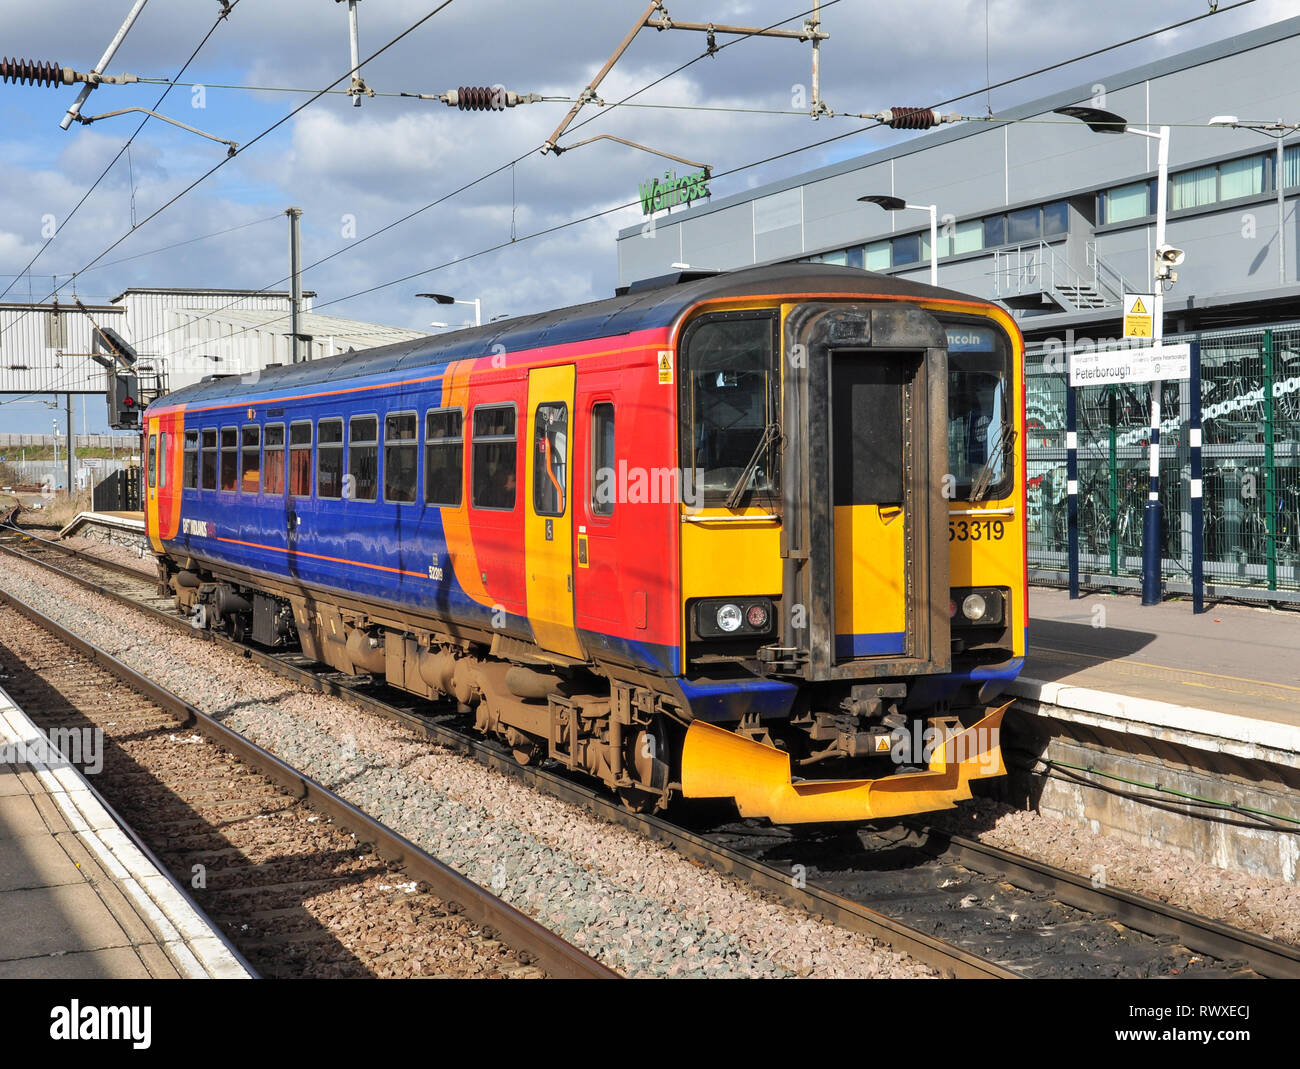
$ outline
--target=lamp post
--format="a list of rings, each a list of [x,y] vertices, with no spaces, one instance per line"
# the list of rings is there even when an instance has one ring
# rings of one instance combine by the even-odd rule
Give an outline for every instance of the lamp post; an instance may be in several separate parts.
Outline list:
[[[1115,113],[1085,106],[1058,108],[1055,113],[1081,120],[1094,132],[1108,134],[1130,133],[1158,141],[1156,234],[1152,276],[1154,300],[1152,332],[1152,346],[1159,349],[1163,338],[1163,289],[1177,279],[1170,269],[1183,257],[1180,251],[1169,248],[1165,242],[1167,209],[1169,126],[1161,126],[1155,131],[1130,127],[1124,118]],[[1153,380],[1149,385],[1150,415],[1149,493],[1144,513],[1142,605],[1157,605],[1161,599],[1161,549],[1162,507],[1159,491],[1159,447],[1162,382]]]
[[[937,208],[936,204],[924,205],[907,204],[903,198],[890,195],[868,195],[857,198],[860,202],[873,203],[887,211],[897,211],[909,209],[928,211],[930,219],[930,285],[937,285],[938,280],[937,265]]]
[[[470,300],[460,300],[446,294],[436,293],[420,293],[415,296],[429,298],[440,304],[456,304],[473,305],[475,312],[475,326],[481,326],[481,299],[477,298]]]
[[[1288,133],[1300,129],[1300,124],[1289,124],[1281,122],[1241,121],[1234,115],[1219,115],[1210,119],[1207,125],[1237,129],[1249,129],[1274,139],[1276,148],[1274,180],[1275,184],[1278,218],[1278,241],[1279,283],[1285,287],[1287,279],[1284,228],[1285,205],[1284,194],[1284,139]]]

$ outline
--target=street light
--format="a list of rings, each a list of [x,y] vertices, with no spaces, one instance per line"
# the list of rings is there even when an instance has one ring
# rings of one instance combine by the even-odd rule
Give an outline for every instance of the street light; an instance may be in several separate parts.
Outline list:
[[[1183,258],[1183,252],[1166,244],[1169,126],[1161,126],[1155,131],[1130,127],[1124,118],[1115,113],[1086,106],[1073,106],[1055,109],[1055,113],[1081,120],[1094,132],[1108,134],[1130,133],[1156,140],[1158,145],[1157,205],[1155,247],[1153,259],[1153,304],[1152,347],[1158,349],[1163,340],[1163,290],[1178,278],[1172,270]],[[1159,493],[1159,446],[1162,382],[1153,380],[1149,385],[1150,409],[1149,493],[1144,513],[1142,605],[1157,605],[1161,599],[1161,548],[1162,506]]]
[[[897,211],[908,209],[927,211],[930,217],[930,283],[936,286],[938,281],[937,264],[937,206],[933,204],[927,205],[916,205],[908,203],[902,198],[890,195],[868,195],[857,198],[860,202],[873,203],[887,211]]]
[[[1236,115],[1219,115],[1210,119],[1207,125],[1211,126],[1253,130],[1273,138],[1276,145],[1275,182],[1278,217],[1278,241],[1279,283],[1284,286],[1287,280],[1286,272],[1284,226],[1285,205],[1284,200],[1284,139],[1287,133],[1300,129],[1300,124],[1288,124],[1281,122],[1240,121]]]
[[[433,299],[440,304],[458,304],[472,305],[475,310],[475,326],[481,326],[481,299],[477,298],[470,300],[460,300],[446,294],[436,293],[420,293],[415,296]]]

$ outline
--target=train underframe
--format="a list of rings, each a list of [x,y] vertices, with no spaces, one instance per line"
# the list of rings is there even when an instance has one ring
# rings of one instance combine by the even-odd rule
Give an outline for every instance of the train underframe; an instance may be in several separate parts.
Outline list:
[[[181,565],[160,557],[160,588],[197,627],[212,628],[265,647],[299,648],[304,655],[349,675],[366,675],[426,699],[454,701],[479,732],[502,740],[522,764],[549,760],[599,780],[633,810],[664,809],[674,796],[734,799],[742,815],[767,817],[778,823],[886,818],[949,807],[969,797],[971,780],[1004,774],[997,738],[1004,709],[980,705],[972,688],[960,688],[947,700],[912,709],[908,697],[917,681],[877,680],[802,685],[793,707],[785,716],[749,716],[727,725],[692,720],[688,706],[653,676],[609,666],[595,667],[551,656],[530,643],[499,633],[420,626],[424,621],[377,615],[373,606],[332,600],[188,560]]]

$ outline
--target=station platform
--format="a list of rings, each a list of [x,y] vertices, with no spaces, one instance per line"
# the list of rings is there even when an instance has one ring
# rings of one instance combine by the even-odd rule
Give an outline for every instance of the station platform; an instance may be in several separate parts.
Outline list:
[[[1221,604],[1195,616],[1188,601],[1145,606],[1133,595],[1088,594],[1072,601],[1066,591],[1034,587],[1030,594],[1030,651],[1023,672],[1008,692],[1064,715],[1100,717],[1098,726],[1115,727],[1247,758],[1300,766],[1300,613]]]
[[[145,518],[143,512],[133,512],[111,511],[99,512],[88,511],[79,513],[59,531],[59,536],[65,538],[73,534],[85,525],[99,526],[143,536],[145,532]]]
[[[241,978],[250,975],[242,961],[115,819],[80,772],[49,749],[39,730],[4,692],[0,689],[0,978]]]

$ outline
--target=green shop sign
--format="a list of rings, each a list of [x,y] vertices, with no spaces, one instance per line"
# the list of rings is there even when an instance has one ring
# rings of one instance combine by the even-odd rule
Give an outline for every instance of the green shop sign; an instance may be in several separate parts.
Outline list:
[[[706,168],[678,178],[675,172],[665,172],[662,178],[655,178],[639,184],[640,201],[645,216],[666,208],[681,204],[687,205],[693,201],[709,196],[708,182],[709,176]]]

